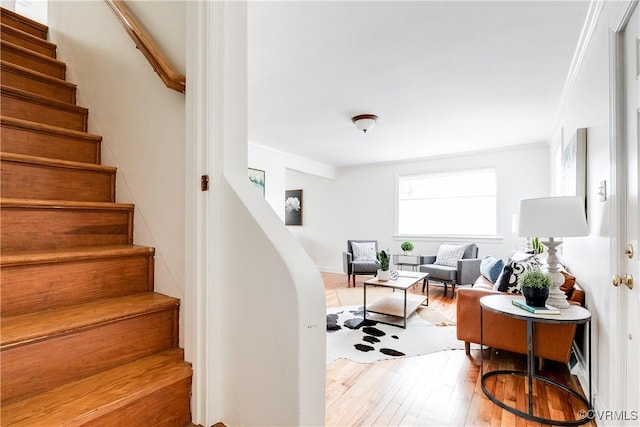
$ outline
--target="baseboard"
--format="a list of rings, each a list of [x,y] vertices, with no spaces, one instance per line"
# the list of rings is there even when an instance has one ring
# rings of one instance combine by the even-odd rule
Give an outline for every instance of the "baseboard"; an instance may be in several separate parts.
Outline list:
[[[339,274],[343,274],[347,275],[340,269],[336,269],[335,267],[325,266],[317,266],[320,272],[327,273]]]

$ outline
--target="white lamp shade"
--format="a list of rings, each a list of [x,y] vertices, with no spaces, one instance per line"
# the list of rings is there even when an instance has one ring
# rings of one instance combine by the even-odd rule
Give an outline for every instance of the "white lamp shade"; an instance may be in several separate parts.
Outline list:
[[[519,236],[524,237],[569,237],[584,236],[588,235],[588,229],[586,221],[585,212],[584,198],[580,196],[570,196],[568,197],[553,197],[522,200],[520,204],[519,225]]]

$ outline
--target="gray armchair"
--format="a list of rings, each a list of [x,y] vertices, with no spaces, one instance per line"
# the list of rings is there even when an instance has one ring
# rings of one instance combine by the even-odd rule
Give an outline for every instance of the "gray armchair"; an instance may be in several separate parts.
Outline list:
[[[473,284],[480,274],[480,266],[481,260],[477,258],[478,254],[478,248],[476,244],[472,243],[466,246],[461,258],[456,261],[456,267],[445,265],[434,264],[436,260],[437,256],[422,256],[419,268],[419,272],[429,273],[429,281],[435,280],[443,283],[445,288],[444,293],[446,297],[448,285],[451,284],[452,290],[451,299],[455,294],[455,288],[456,284],[460,285]],[[425,290],[425,285],[423,285],[423,293]]]
[[[342,259],[343,257],[343,269],[348,278],[348,286],[350,286],[351,278],[353,281],[353,285],[355,288],[355,275],[375,275],[380,266],[378,262],[375,258],[375,253],[372,257],[358,258],[354,253],[353,243],[372,243],[376,254],[378,250],[377,240],[347,240],[347,251],[343,252]]]

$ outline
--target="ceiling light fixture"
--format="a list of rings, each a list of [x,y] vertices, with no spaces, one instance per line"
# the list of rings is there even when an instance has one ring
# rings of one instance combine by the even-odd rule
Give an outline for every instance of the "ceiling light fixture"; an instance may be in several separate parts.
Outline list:
[[[363,114],[352,117],[352,121],[357,128],[365,133],[374,127],[378,119],[378,116],[371,114]]]

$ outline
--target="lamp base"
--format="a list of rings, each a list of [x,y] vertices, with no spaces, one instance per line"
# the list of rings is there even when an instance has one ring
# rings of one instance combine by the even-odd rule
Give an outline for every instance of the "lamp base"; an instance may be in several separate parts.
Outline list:
[[[549,296],[547,300],[547,304],[556,308],[561,309],[569,308],[572,305],[568,303],[566,295],[555,283],[549,290]]]
[[[568,302],[566,295],[559,287],[564,284],[564,277],[560,272],[558,266],[557,251],[557,247],[562,244],[562,242],[554,241],[552,237],[547,241],[541,241],[548,249],[547,266],[546,271],[552,279],[552,285],[549,291],[549,297],[547,300],[547,304],[555,307],[559,309],[565,309],[571,306]]]

